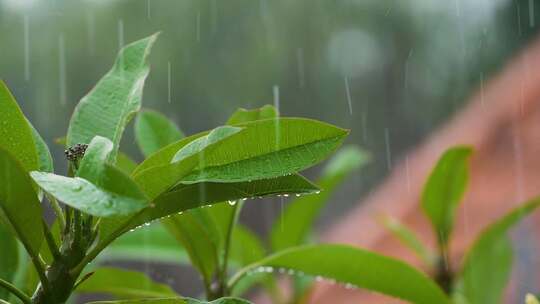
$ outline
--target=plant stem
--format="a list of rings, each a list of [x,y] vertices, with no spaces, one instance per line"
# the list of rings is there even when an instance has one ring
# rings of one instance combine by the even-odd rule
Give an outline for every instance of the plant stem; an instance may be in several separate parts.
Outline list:
[[[56,199],[56,198],[53,197],[49,195],[46,195],[50,204],[54,211],[59,222],[61,230],[62,231],[65,229],[66,225],[66,221],[62,207],[61,207]]]
[[[24,303],[27,304],[31,304],[31,300],[30,297],[29,297],[16,287],[10,283],[0,278],[0,287],[4,288],[5,289],[14,295],[18,298]]]
[[[233,213],[230,220],[227,230],[225,242],[224,246],[223,264],[221,270],[219,278],[220,284],[219,296],[223,297],[228,295],[227,281],[228,271],[228,264],[230,248],[231,247],[232,235],[243,205],[243,201],[236,201],[233,207]]]
[[[47,224],[43,218],[42,222],[44,234],[48,247],[55,260],[59,259],[60,257],[60,253],[57,246],[53,236]]]
[[[446,293],[450,294],[454,280],[454,276],[451,270],[450,264],[448,256],[448,244],[443,242],[439,242],[439,255],[438,259],[436,263],[436,269],[435,280],[439,285]]]
[[[46,274],[44,262],[42,260],[39,256],[31,256],[31,260],[38,275],[42,286],[45,291],[50,292],[52,289],[49,281]]]

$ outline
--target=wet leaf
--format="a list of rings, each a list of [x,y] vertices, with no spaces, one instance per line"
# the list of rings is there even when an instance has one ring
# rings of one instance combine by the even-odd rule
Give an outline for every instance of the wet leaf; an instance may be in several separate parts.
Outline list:
[[[105,217],[125,215],[130,215],[148,206],[148,202],[144,195],[130,178],[117,169],[109,165],[105,165],[105,170],[101,179],[101,186],[96,185],[85,179],[79,177],[71,178],[53,174],[35,171],[31,173],[32,178],[43,190],[63,203],[88,214],[100,217]]]
[[[311,232],[315,221],[320,212],[332,195],[347,176],[359,168],[367,162],[368,158],[367,154],[355,146],[347,146],[342,149],[330,160],[317,183],[321,189],[320,193],[297,198],[291,201],[284,210],[283,214],[277,218],[272,227],[270,235],[271,248],[275,251],[302,244]]]
[[[0,248],[2,248],[0,251],[0,278],[8,282],[13,282],[19,265],[19,258],[18,245],[17,241],[6,227],[4,227],[0,222]],[[10,293],[0,287],[0,299],[9,300]]]
[[[109,294],[119,298],[158,298],[178,296],[169,286],[155,282],[145,274],[140,272],[107,267],[98,268],[88,279],[87,279],[78,286],[76,291],[80,293],[98,293]]]
[[[486,304],[501,303],[504,289],[510,277],[513,256],[511,243],[508,237],[508,230],[521,221],[522,219],[540,206],[540,199],[537,198],[517,208],[491,225],[485,230],[481,234],[467,253],[459,279],[463,294],[470,304]]]
[[[146,208],[137,214],[130,217],[116,217],[102,220],[100,227],[101,234],[99,247],[104,247],[123,233],[140,226],[158,219],[192,209],[208,205],[250,197],[255,197],[285,193],[293,194],[298,193],[304,194],[318,191],[318,188],[300,175],[291,175],[283,177],[272,179],[240,183],[206,183],[186,185],[179,184],[172,190],[158,197],[153,203],[153,207]]]
[[[98,186],[102,186],[105,178],[106,165],[113,149],[113,143],[109,139],[100,136],[96,136],[91,141],[87,148],[84,156],[80,162],[79,168],[77,171],[77,176],[83,178],[92,183]]]
[[[135,122],[135,136],[137,144],[145,156],[149,156],[160,149],[170,144],[179,140],[185,136],[173,122],[159,112],[148,110],[144,110],[139,113]]]
[[[79,103],[75,109],[69,126],[67,138],[67,145],[72,146],[76,144],[88,144],[97,134],[109,139],[115,144],[110,158],[115,161],[121,137],[126,126],[133,116],[140,108],[144,83],[149,71],[147,60],[152,46],[157,37],[156,34],[146,38],[132,43],[124,47],[120,52],[113,67]]]
[[[242,108],[235,111],[227,121],[227,125],[233,125],[258,120],[275,118],[279,116],[279,114],[277,110],[274,106],[270,105],[266,105],[260,108],[250,110]]]
[[[38,153],[31,128],[14,98],[4,82],[0,80],[0,147],[9,153],[19,161],[27,172],[38,169],[39,163]]]
[[[41,136],[38,132],[28,120],[27,122],[31,128],[38,155],[38,170],[44,172],[53,172],[54,170],[53,162],[51,154],[49,149],[47,145]]]
[[[319,276],[352,286],[363,288],[406,300],[417,304],[450,303],[450,301],[440,288],[424,274],[403,262],[368,251],[344,245],[310,245],[290,248],[265,258],[260,261],[250,265],[238,272],[230,281],[230,285],[234,285],[240,279],[251,272],[268,268],[290,270],[306,275]]]
[[[472,152],[471,147],[459,146],[448,149],[439,160],[431,173],[423,191],[422,198],[422,208],[429,218],[441,244],[445,244],[447,241],[453,226],[455,210],[462,198],[465,192],[468,179],[468,159]]]
[[[17,236],[30,256],[36,257],[39,253],[43,238],[43,233],[41,220],[42,216],[42,211],[40,203],[32,185],[32,181],[20,162],[15,159],[10,153],[2,148],[0,148],[0,182],[0,216],[2,220]]]
[[[244,130],[214,145],[212,149],[205,150],[200,158],[201,160],[194,170],[180,179],[184,183],[195,183],[204,181],[219,182],[238,182],[277,177],[297,172],[308,168],[321,161],[334,151],[342,142],[348,131],[320,122],[312,120],[295,118],[276,118],[251,122],[239,125]]]

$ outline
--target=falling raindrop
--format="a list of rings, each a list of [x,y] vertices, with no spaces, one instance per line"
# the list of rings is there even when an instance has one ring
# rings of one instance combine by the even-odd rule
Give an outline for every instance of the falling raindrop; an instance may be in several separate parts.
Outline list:
[[[196,36],[197,42],[200,42],[201,34],[201,28],[200,30],[201,22],[201,15],[200,11],[197,12],[196,21]]]
[[[529,0],[529,25],[532,29],[535,25],[534,6],[534,0]]]
[[[87,40],[88,48],[90,55],[94,55],[95,53],[95,43],[96,45],[95,38],[95,19],[94,14],[90,11],[88,11],[86,19],[87,24]]]
[[[151,18],[151,5],[150,0],[147,0],[147,19],[150,20]]]
[[[345,85],[347,100],[349,108],[349,112],[351,116],[352,114],[352,101],[349,84],[349,79],[347,76],[345,77],[344,78]]]
[[[167,77],[168,81],[168,103],[171,103],[171,85],[171,63],[172,62],[168,61],[168,67],[167,71],[168,71]]]
[[[305,84],[305,77],[304,58],[304,52],[303,48],[297,48],[297,59],[298,69],[299,87],[302,88],[303,88]]]
[[[65,45],[64,38],[63,34],[60,34],[59,37],[58,41],[59,53],[59,92],[61,105],[66,105],[67,100],[66,85],[66,74]]]
[[[392,165],[391,158],[390,137],[389,139],[389,129],[387,128],[384,129],[385,135],[385,139],[386,153],[387,169],[390,170],[391,170]]]
[[[120,50],[124,45],[125,44],[124,39],[124,23],[122,19],[119,19],[118,22],[117,26],[118,36],[118,49]]]
[[[28,81],[30,80],[30,49],[29,28],[29,19],[28,15],[25,15],[24,18],[24,70],[25,80]]]

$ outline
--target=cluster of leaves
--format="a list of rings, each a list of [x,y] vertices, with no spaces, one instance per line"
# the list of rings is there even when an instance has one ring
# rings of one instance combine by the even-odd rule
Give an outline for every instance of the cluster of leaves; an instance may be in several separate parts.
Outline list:
[[[364,250],[343,245],[305,245],[311,235],[311,226],[331,193],[348,174],[366,161],[365,155],[355,147],[346,147],[328,164],[319,181],[321,189],[298,173],[323,161],[341,145],[348,132],[332,125],[308,119],[279,117],[275,108],[267,106],[254,110],[237,110],[224,126],[186,137],[174,124],[156,112],[140,110],[144,82],[149,70],[147,59],[155,39],[155,35],[130,44],[121,50],[113,67],[80,102],[73,113],[65,141],[68,148],[69,169],[67,176],[54,174],[52,159],[47,146],[23,114],[6,86],[0,82],[0,303],[64,303],[76,292],[97,292],[109,294],[119,300],[104,303],[248,303],[238,298],[253,284],[259,284],[269,291],[277,303],[284,301],[270,272],[303,274],[294,284],[294,301],[299,302],[308,293],[311,282],[306,276],[327,278],[349,286],[365,288],[416,303],[451,303],[450,297],[469,303],[495,303],[500,297],[500,293],[509,273],[511,250],[506,233],[508,228],[539,205],[537,201],[529,203],[491,226],[479,239],[468,255],[458,279],[445,267],[438,266],[437,281],[403,262]],[[463,194],[467,177],[466,159],[471,149],[459,147],[447,152],[436,167],[426,186],[422,205],[438,233],[440,256],[445,256],[453,222],[453,213]],[[144,274],[117,268],[88,266],[99,256],[141,257],[141,240],[147,244],[148,259],[171,261],[189,261],[201,273],[208,302],[182,297],[170,287],[153,281]],[[289,204],[275,224],[266,243],[237,222],[244,200],[271,195],[302,195]],[[139,112],[135,127],[136,139],[146,159],[138,165],[119,149],[122,134],[129,122]],[[415,238],[413,233],[395,223],[390,227],[423,256],[432,256]],[[56,214],[54,222],[47,222],[43,216],[42,203],[48,202]],[[495,260],[503,270],[494,271],[490,266]]]

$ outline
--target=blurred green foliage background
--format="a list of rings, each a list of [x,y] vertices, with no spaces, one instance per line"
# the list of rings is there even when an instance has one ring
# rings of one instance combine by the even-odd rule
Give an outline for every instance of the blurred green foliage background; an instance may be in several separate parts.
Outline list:
[[[180,125],[187,134],[221,125],[236,107],[252,108],[278,102],[282,115],[311,117],[352,129],[349,142],[358,144],[372,154],[372,163],[347,183],[325,214],[328,219],[344,212],[377,184],[406,151],[421,140],[463,105],[469,95],[533,38],[538,27],[540,4],[532,0],[466,0],[444,1],[418,0],[393,1],[388,0],[32,0],[0,0],[0,76],[12,89],[23,109],[54,150],[57,168],[63,168],[62,147],[52,145],[53,138],[64,136],[73,107],[110,67],[119,48],[123,45],[158,31],[162,32],[151,57],[152,69],[144,92],[144,106],[161,111]],[[123,142],[124,150],[140,160],[131,131]],[[267,229],[280,206],[276,203],[266,208]],[[246,213],[257,212],[248,206]]]

